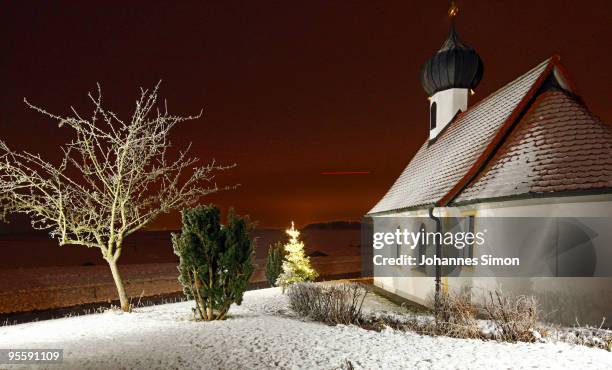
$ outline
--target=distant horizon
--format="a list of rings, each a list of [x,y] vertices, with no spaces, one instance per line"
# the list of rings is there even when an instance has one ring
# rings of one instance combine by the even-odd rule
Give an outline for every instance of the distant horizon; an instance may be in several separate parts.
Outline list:
[[[48,233],[44,230],[38,230],[32,229],[22,216],[17,220],[13,220],[7,223],[0,221],[0,237],[4,235],[26,235],[30,234],[35,235]],[[336,224],[348,224],[350,225],[361,224],[361,221],[357,220],[331,220],[327,221],[308,223],[304,225],[295,225],[300,230],[311,229],[317,226],[322,226]],[[156,227],[143,229],[137,232],[152,232],[175,231],[180,231],[180,226],[176,228],[162,228]],[[256,225],[255,230],[284,230],[290,226],[291,222],[290,221],[286,227],[260,226]],[[15,224],[18,224],[17,231],[11,231],[11,228],[14,228]]]
[[[361,224],[361,222],[356,220],[332,220],[328,221],[325,221],[308,223],[304,225],[295,225],[300,230],[302,230],[316,226],[330,225],[336,223],[357,224]],[[290,227],[290,221],[286,228],[281,227],[277,227],[267,226],[262,227],[256,226],[256,230],[284,230]],[[179,231],[180,228],[151,228],[144,231]]]

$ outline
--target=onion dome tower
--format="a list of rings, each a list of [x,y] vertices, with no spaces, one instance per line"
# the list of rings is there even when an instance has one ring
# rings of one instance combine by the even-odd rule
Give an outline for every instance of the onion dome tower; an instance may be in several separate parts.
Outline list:
[[[458,13],[458,8],[452,0],[448,13],[451,18],[451,29],[447,39],[439,50],[421,67],[421,85],[429,97],[430,105],[430,128],[429,139],[433,140],[453,119],[459,113],[467,110],[469,94],[479,83],[483,75],[484,67],[482,60],[475,50],[465,44],[460,40],[455,28],[455,18]]]

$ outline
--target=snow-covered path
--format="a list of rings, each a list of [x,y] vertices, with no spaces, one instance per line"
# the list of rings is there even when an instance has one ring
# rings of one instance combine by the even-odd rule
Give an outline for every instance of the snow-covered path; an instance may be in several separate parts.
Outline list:
[[[270,368],[329,369],[340,368],[347,359],[357,368],[377,369],[412,368],[461,369],[486,368],[612,369],[612,353],[603,350],[563,344],[514,344],[424,336],[391,330],[378,333],[351,326],[328,326],[291,317],[285,298],[277,288],[247,292],[242,306],[233,307],[229,320],[218,322],[190,322],[192,302],[187,302],[140,308],[130,314],[113,312],[4,327],[0,327],[0,348],[64,348],[64,364],[48,368],[97,369],[132,368],[137,369],[168,369],[183,368],[206,369],[265,369]],[[368,303],[371,309],[388,308],[380,298]]]

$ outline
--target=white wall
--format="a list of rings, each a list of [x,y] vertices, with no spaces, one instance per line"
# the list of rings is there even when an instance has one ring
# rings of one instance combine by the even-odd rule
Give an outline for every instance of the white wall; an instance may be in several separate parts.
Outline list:
[[[513,295],[524,294],[535,295],[539,300],[547,321],[558,322],[570,325],[575,323],[576,318],[583,324],[600,324],[603,316],[612,317],[612,278],[575,278],[569,277],[557,278],[493,278],[471,277],[444,277],[442,281],[444,289],[457,290],[470,289],[477,300],[482,298],[489,290],[498,289]],[[485,217],[606,217],[612,219],[612,195],[584,196],[531,199],[477,204],[459,207],[437,208],[435,216],[453,216],[476,215],[476,232],[479,228],[478,218]],[[374,284],[393,293],[421,304],[429,304],[434,288],[434,277],[374,277]],[[599,235],[593,240],[597,245],[597,257],[598,269],[611,269],[601,264],[612,264],[612,245],[608,245],[612,237],[612,226],[604,223],[595,232]],[[428,217],[428,210],[398,212],[384,215],[388,217]],[[478,257],[477,250],[474,257]]]

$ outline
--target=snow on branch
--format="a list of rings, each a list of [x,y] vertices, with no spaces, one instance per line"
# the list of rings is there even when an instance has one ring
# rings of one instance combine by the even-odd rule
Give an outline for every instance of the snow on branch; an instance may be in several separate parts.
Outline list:
[[[10,211],[30,215],[34,229],[49,230],[52,237],[58,238],[60,245],[80,245],[100,248],[105,258],[117,259],[121,252],[122,241],[128,235],[146,226],[161,214],[186,207],[195,203],[203,196],[229,187],[220,188],[214,181],[214,172],[232,167],[212,163],[198,166],[199,159],[189,155],[190,146],[171,156],[169,134],[170,130],[179,123],[200,118],[203,112],[193,116],[178,116],[169,114],[166,103],[161,110],[157,105],[159,82],[151,91],[143,89],[130,120],[122,120],[114,113],[103,107],[101,89],[98,83],[96,95],[88,94],[95,108],[90,117],[84,117],[72,108],[73,115],[65,117],[53,114],[24,100],[28,107],[56,121],[59,127],[69,127],[75,136],[61,148],[63,157],[59,165],[52,164],[37,154],[14,151],[4,141],[0,142],[0,217]]]

